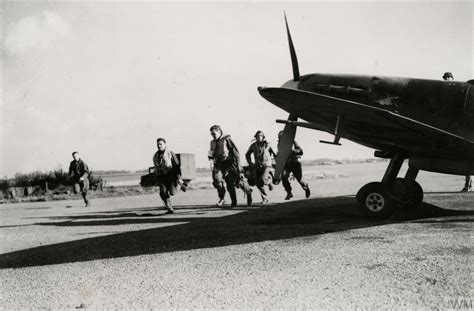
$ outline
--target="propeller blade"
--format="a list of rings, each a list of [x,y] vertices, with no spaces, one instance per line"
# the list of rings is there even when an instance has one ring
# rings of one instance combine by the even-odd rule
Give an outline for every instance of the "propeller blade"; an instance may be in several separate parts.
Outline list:
[[[279,181],[287,160],[290,154],[296,133],[296,125],[288,123],[285,126],[282,134],[279,140],[278,145],[278,154],[276,160],[276,164],[274,176],[274,179]],[[298,117],[294,114],[290,114],[288,120],[293,121],[297,121]]]
[[[287,22],[286,13],[284,13],[285,22],[287,31],[288,40],[292,64],[293,74],[293,79],[295,82],[300,80],[300,76],[299,71],[298,62],[295,50],[291,36],[288,24]]]

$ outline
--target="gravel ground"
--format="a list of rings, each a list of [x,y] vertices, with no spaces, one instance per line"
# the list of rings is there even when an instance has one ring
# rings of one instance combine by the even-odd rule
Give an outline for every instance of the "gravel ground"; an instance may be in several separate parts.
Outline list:
[[[0,309],[100,309],[171,308],[318,309],[472,309],[473,279],[471,262],[473,237],[471,224],[474,218],[473,193],[461,194],[455,192],[462,183],[462,178],[432,174],[421,174],[420,180],[427,193],[424,202],[417,210],[397,211],[391,219],[383,221],[368,221],[355,213],[353,192],[365,182],[378,179],[383,173],[383,166],[375,167],[370,180],[366,173],[373,164],[354,167],[344,167],[345,177],[327,180],[310,180],[313,197],[304,201],[302,190],[295,186],[295,201],[283,202],[284,193],[279,186],[272,194],[273,204],[242,206],[234,210],[211,207],[216,194],[211,190],[200,190],[178,195],[175,199],[177,214],[164,216],[156,195],[93,200],[93,208],[83,208],[80,201],[65,201],[1,205],[0,300]]]

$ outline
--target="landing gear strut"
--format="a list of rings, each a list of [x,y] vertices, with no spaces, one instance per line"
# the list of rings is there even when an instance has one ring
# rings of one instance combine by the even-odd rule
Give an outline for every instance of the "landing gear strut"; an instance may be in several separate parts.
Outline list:
[[[405,158],[400,154],[395,154],[391,160],[383,177],[382,182],[372,182],[367,184],[360,189],[356,196],[357,204],[360,212],[367,217],[379,219],[390,217],[396,207],[404,208],[413,207],[418,205],[422,202],[423,196],[423,191],[421,187],[415,180],[419,170],[410,166],[404,178],[396,178],[399,172]]]

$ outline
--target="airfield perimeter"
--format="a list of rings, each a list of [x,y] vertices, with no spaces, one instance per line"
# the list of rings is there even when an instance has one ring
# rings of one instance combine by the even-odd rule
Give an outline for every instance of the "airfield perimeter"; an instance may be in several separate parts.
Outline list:
[[[356,214],[354,193],[366,182],[381,179],[386,163],[372,163],[329,167],[323,170],[336,171],[335,178],[309,180],[313,195],[305,201],[300,186],[293,183],[295,198],[289,202],[284,201],[284,191],[280,185],[271,193],[272,203],[264,206],[257,204],[247,207],[240,191],[238,209],[225,209],[212,207],[217,195],[213,189],[195,190],[175,196],[176,214],[163,216],[158,194],[130,197],[95,199],[91,208],[83,208],[81,200],[11,204],[1,205],[0,309],[39,308],[277,308],[339,308],[350,309],[423,308],[447,309],[462,306],[473,309],[472,230],[474,193],[461,194],[457,192],[463,186],[463,177],[420,172],[419,180],[425,191],[424,203],[417,210],[397,211],[391,219],[383,221],[369,221]],[[255,188],[253,200],[259,199]]]

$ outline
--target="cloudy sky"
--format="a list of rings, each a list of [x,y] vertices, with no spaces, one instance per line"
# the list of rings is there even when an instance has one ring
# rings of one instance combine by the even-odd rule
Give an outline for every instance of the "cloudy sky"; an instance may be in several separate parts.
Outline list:
[[[440,79],[444,71],[452,71],[457,81],[473,79],[473,5],[471,1],[435,3],[427,1],[411,2],[336,2],[271,3],[265,2],[177,2],[119,2],[38,1],[28,2],[3,0],[1,9],[0,114],[0,176],[11,176],[15,173],[68,167],[72,151],[79,151],[88,164],[95,169],[141,169],[151,166],[156,137],[166,137],[172,150],[195,154],[198,166],[207,166],[207,151],[210,139],[209,126],[219,124],[233,137],[240,150],[245,152],[256,130],[263,129],[271,143],[276,143],[276,134],[282,126],[273,121],[288,117],[258,95],[257,86],[279,86],[292,77],[283,16],[283,10],[287,14],[302,74],[318,72],[355,73]],[[319,139],[330,139],[330,135],[303,129],[298,131],[297,138],[305,150],[305,158],[364,158],[373,156],[373,151],[342,140],[342,147],[318,144]]]

